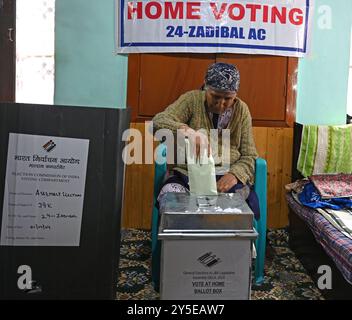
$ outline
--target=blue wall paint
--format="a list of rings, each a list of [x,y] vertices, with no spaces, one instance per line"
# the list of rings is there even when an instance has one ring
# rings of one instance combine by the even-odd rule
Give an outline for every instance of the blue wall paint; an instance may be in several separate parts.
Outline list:
[[[55,81],[55,104],[121,108],[126,107],[127,78],[127,56],[114,55],[115,19],[115,0],[57,0],[56,4],[55,57],[56,68]]]
[[[297,101],[297,106],[296,121],[305,124],[340,124],[345,123],[346,116],[348,72],[350,43],[350,35],[352,16],[352,0],[315,0],[314,26],[313,30],[312,55],[303,59],[300,59],[298,72]],[[318,8],[322,5],[329,5],[332,10],[332,30],[323,30],[318,28],[318,21],[321,16],[318,12]]]

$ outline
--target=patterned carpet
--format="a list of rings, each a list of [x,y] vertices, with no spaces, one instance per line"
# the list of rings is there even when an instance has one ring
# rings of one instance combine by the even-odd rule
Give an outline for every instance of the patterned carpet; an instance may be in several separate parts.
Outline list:
[[[260,286],[252,285],[252,294],[251,298],[254,300],[323,300],[322,296],[317,288],[302,266],[288,246],[288,232],[284,229],[278,229],[280,230],[268,231],[268,241],[264,283]],[[121,247],[120,254],[120,264],[118,286],[117,299],[122,300],[154,300],[159,299],[159,295],[154,290],[151,284],[150,265],[151,245],[150,232],[148,231],[133,229],[127,229],[122,231]]]

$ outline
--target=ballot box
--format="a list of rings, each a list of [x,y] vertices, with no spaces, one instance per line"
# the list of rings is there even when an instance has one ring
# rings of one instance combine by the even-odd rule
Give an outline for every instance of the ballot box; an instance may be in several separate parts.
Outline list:
[[[250,299],[251,287],[251,267],[253,242],[258,235],[253,227],[253,213],[240,194],[220,194],[216,196],[206,196],[202,197],[185,193],[168,193],[163,198],[160,209],[161,215],[158,237],[162,242],[161,253],[160,298],[166,300],[176,299],[189,300],[243,300]]]
[[[122,140],[123,133],[129,126],[129,109],[121,109],[5,103],[0,103],[0,299],[22,299],[26,300],[53,299],[116,299],[116,293],[120,240],[120,228],[123,187],[124,163],[121,155],[126,143]]]

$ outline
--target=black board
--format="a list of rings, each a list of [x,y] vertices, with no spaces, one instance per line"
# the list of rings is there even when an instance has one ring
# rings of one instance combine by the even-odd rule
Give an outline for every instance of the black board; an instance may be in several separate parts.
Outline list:
[[[83,107],[38,105],[11,103],[0,103],[0,225],[1,225],[8,146],[9,133],[15,133],[89,139],[89,149],[80,239],[80,245],[75,247],[45,246],[0,246],[0,299],[115,299],[119,258],[120,232],[124,166],[122,159],[122,151],[125,144],[122,140],[122,135],[125,129],[129,128],[130,114],[129,109],[118,109]],[[20,290],[17,285],[19,265],[31,265],[33,279],[41,290]]]

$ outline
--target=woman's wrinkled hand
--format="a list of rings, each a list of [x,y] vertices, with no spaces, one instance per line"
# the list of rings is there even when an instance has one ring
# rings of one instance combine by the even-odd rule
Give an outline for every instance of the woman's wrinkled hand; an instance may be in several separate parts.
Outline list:
[[[225,193],[238,183],[238,179],[232,174],[230,173],[228,173],[226,174],[218,180],[217,185],[218,192],[220,192]]]

